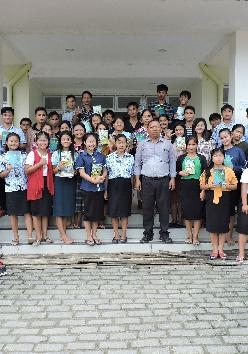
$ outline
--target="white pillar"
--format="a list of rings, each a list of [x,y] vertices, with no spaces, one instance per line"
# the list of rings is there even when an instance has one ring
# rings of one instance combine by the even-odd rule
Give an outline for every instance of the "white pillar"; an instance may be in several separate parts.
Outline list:
[[[234,113],[235,121],[242,123],[247,124],[246,112],[246,108],[248,108],[248,45],[247,47],[248,39],[248,32],[244,31],[238,31],[232,35],[230,42],[229,49],[229,103],[234,106],[235,110]]]

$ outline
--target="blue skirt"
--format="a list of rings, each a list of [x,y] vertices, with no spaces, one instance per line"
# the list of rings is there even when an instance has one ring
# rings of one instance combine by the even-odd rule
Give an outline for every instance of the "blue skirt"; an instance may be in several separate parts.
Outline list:
[[[75,196],[76,188],[76,182],[75,178],[61,177],[55,176],[55,181],[54,183],[55,187],[55,191],[53,201],[53,216],[60,216],[62,217],[73,216],[75,212],[75,200],[76,194]]]

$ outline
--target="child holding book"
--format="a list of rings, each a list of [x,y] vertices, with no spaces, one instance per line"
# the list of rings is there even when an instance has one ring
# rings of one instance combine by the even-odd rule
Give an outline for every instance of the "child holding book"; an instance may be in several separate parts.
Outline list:
[[[37,149],[30,152],[27,157],[25,165],[25,172],[28,177],[27,200],[30,200],[30,208],[37,240],[32,244],[36,246],[40,245],[42,239],[48,243],[52,242],[51,238],[47,236],[48,222],[48,218],[52,213],[52,198],[54,194],[54,189],[53,172],[51,158],[51,154],[48,148],[49,144],[49,135],[41,130],[36,136]]]
[[[239,262],[241,263],[244,261],[245,257],[245,249],[246,241],[248,233],[248,169],[246,168],[243,172],[241,176],[240,182],[241,184],[241,200],[239,206],[238,212],[237,227],[238,237],[239,249],[239,253],[236,259],[238,263]]]
[[[60,235],[61,240],[65,243],[70,244],[74,242],[67,234],[66,228],[67,226],[67,218],[74,216],[75,210],[75,200],[76,184],[74,166],[74,150],[71,132],[65,131],[60,134],[58,145],[58,150],[55,151],[52,156],[53,173],[55,174],[55,192],[53,200],[53,214],[56,218],[56,222]]]
[[[195,245],[199,245],[199,231],[201,226],[201,222],[204,216],[204,204],[200,197],[200,189],[199,178],[202,173],[207,167],[207,162],[205,157],[197,153],[197,139],[194,137],[190,137],[186,139],[186,154],[179,156],[177,163],[177,170],[180,177],[180,190],[181,200],[182,216],[184,219],[187,232],[187,236],[184,243],[192,243]]]
[[[27,178],[24,170],[26,158],[27,157],[26,153],[19,150],[20,144],[20,136],[13,132],[7,135],[6,142],[6,152],[2,155],[0,155],[0,177],[5,179],[6,205],[6,212],[9,216],[13,235],[12,245],[16,246],[19,244],[18,223],[18,216],[24,215],[28,238],[28,242],[32,242],[32,232],[33,228],[32,223],[32,219],[30,212],[29,204],[27,200]]]
[[[229,167],[224,166],[224,152],[222,148],[215,148],[211,154],[211,162],[208,168],[206,168],[200,178],[200,188],[205,191],[206,215],[206,229],[210,234],[212,246],[212,252],[209,259],[215,259],[217,258],[226,259],[226,255],[223,250],[227,234],[229,230],[231,195],[230,191],[237,189],[237,185],[238,181],[233,170]]]
[[[96,234],[99,221],[104,219],[104,194],[105,186],[104,182],[107,174],[106,163],[106,157],[97,151],[97,137],[91,133],[87,133],[84,137],[85,150],[81,152],[77,159],[76,165],[76,169],[78,169],[81,177],[82,177],[81,188],[84,192],[84,224],[87,238],[86,243],[87,245],[92,246],[101,244],[101,241]]]

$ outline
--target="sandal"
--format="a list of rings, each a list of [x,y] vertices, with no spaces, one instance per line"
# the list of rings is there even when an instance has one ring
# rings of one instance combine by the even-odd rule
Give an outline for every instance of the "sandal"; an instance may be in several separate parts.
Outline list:
[[[53,240],[48,236],[44,238],[43,237],[42,242],[49,243],[53,243]]]
[[[90,246],[94,246],[95,244],[94,240],[87,240],[89,239],[85,240],[85,243]]]
[[[99,224],[98,227],[98,229],[105,229],[105,225],[103,224]]]
[[[112,243],[117,244],[118,244],[119,240],[120,241],[119,237],[118,239],[114,237],[112,240]]]
[[[220,252],[219,250],[219,258],[223,260],[224,260],[228,257],[227,256],[223,251]]]
[[[187,237],[184,242],[184,243],[188,244],[192,244],[193,240],[192,242],[192,238],[188,237]]]
[[[62,237],[61,240],[63,243],[68,244],[72,244],[74,242],[71,238],[67,237]]]
[[[34,240],[32,237],[28,237],[28,244],[31,245],[33,244]]]
[[[216,260],[218,257],[218,252],[212,252],[209,257],[211,261],[212,260]]]
[[[93,239],[93,240],[96,245],[101,245],[102,243],[102,241],[100,239],[96,238]]]
[[[127,243],[127,237],[125,238],[121,238],[120,241],[122,243]]]
[[[0,260],[0,277],[6,275],[6,267],[1,259]]]
[[[12,240],[11,243],[12,246],[18,246],[19,244],[19,240]]]
[[[200,245],[200,241],[198,239],[194,239],[196,240],[193,240],[193,245],[196,246]]]
[[[242,257],[238,256],[237,255],[236,260],[238,263],[243,263],[245,258],[246,257]]]
[[[35,240],[32,244],[32,246],[39,246],[41,244],[41,240]]]

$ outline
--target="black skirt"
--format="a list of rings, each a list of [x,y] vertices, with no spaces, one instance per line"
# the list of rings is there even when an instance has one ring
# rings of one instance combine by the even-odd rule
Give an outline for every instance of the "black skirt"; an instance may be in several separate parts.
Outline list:
[[[93,222],[100,221],[104,220],[104,191],[96,192],[92,192],[84,191],[84,221],[91,221]]]
[[[237,225],[237,229],[236,227],[237,232],[241,234],[248,235],[248,215],[243,212],[242,211],[242,205],[241,201],[240,201],[238,209],[238,214]],[[248,202],[248,198],[247,196],[247,200]]]
[[[49,192],[46,185],[45,184],[44,189],[42,194],[42,198],[35,200],[30,201],[30,210],[32,215],[35,216],[51,216],[52,214],[52,204],[53,198],[51,194]]]
[[[217,234],[226,233],[229,231],[230,214],[231,208],[231,192],[222,192],[222,196],[219,200],[218,204],[213,204],[214,192],[210,190],[206,192],[205,196],[206,214],[206,230],[211,233],[219,233]]]
[[[27,201],[27,191],[26,190],[22,191],[6,192],[6,213],[7,215],[11,215],[20,216],[30,212],[30,202]]]
[[[200,220],[204,218],[205,214],[204,202],[201,201],[200,196],[200,187],[199,180],[191,179],[186,180],[182,179],[181,178],[180,185],[180,191],[181,203],[182,217],[187,220]]]
[[[127,217],[131,215],[132,193],[132,186],[130,178],[123,178],[119,178],[109,179],[108,184],[108,213],[110,217],[114,218],[123,217]]]

